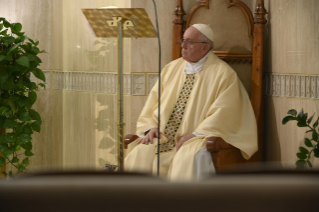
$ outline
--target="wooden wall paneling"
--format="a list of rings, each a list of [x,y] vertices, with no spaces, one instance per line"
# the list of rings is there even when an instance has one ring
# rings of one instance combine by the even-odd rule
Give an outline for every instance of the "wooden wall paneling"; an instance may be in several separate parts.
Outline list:
[[[181,46],[178,40],[183,38],[183,30],[184,22],[183,17],[185,14],[183,7],[183,1],[181,0],[177,0],[177,5],[174,14],[176,17],[176,19],[172,22],[174,23],[173,30],[173,35],[172,54],[172,61],[181,57]]]
[[[263,147],[263,131],[262,133],[263,125],[263,101],[262,80],[264,60],[264,35],[265,25],[268,21],[264,18],[267,12],[264,6],[264,0],[258,0],[255,11],[256,17],[254,21],[254,28],[253,51],[253,58],[252,77],[251,100],[252,104],[255,114],[257,122],[258,128],[258,140],[259,144],[258,145],[259,151],[253,156],[252,160],[261,161],[263,157],[263,153],[261,150]]]

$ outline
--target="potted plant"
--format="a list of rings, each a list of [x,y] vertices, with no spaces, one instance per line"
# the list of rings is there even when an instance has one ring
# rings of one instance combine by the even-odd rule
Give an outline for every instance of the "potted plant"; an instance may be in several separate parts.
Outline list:
[[[310,168],[314,165],[310,162],[311,155],[313,155],[317,158],[319,158],[319,135],[317,130],[319,117],[317,117],[316,121],[311,125],[313,126],[310,125],[313,119],[315,114],[313,114],[309,119],[307,113],[304,113],[303,108],[297,115],[297,111],[293,109],[292,109],[288,111],[289,116],[287,116],[282,120],[282,124],[284,125],[288,122],[293,120],[297,121],[297,126],[300,127],[308,127],[306,128],[310,129],[305,132],[311,134],[311,138],[304,138],[304,143],[308,149],[303,147],[299,147],[299,151],[297,154],[298,159],[296,163],[297,168],[305,169]]]
[[[21,31],[23,26],[19,23],[10,23],[4,18],[0,18],[0,106],[0,128],[2,128],[2,132],[0,136],[0,151],[4,155],[0,157],[0,168],[6,166],[9,162],[12,168],[8,171],[3,171],[2,174],[12,177],[14,173],[25,173],[29,163],[29,157],[33,155],[31,137],[34,131],[40,132],[42,122],[39,113],[32,109],[32,105],[36,102],[37,98],[36,92],[39,88],[38,86],[46,87],[41,83],[38,85],[30,80],[30,75],[32,74],[39,79],[45,82],[45,75],[38,67],[42,61],[37,55],[46,51],[40,51],[38,47],[39,41],[34,41],[26,36]]]

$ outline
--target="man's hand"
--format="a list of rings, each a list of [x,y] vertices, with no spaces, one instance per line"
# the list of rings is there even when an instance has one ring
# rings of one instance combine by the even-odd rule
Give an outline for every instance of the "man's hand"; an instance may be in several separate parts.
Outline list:
[[[188,140],[196,136],[192,134],[188,134],[190,135],[183,136],[179,141],[177,144],[176,151],[178,151],[183,144]]]
[[[154,136],[156,139],[158,136],[158,128],[152,128],[142,140],[142,141],[139,143],[148,145],[149,143],[153,144],[153,140]]]

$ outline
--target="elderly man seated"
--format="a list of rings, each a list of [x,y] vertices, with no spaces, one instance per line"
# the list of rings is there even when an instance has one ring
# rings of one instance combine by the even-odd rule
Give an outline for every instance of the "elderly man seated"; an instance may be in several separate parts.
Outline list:
[[[160,176],[166,176],[172,180],[190,180],[195,179],[202,174],[214,169],[209,152],[204,148],[209,137],[215,138],[220,137],[230,144],[240,149],[244,158],[249,159],[257,150],[257,128],[254,113],[249,98],[245,89],[234,70],[230,66],[215,55],[212,50],[214,33],[208,25],[202,24],[194,24],[186,30],[181,41],[182,57],[167,64],[163,69],[161,77],[161,99],[160,152]],[[157,155],[158,97],[158,86],[156,82],[151,92],[137,122],[137,134],[142,135],[129,145],[125,162],[125,171],[141,171],[155,174],[157,169]]]

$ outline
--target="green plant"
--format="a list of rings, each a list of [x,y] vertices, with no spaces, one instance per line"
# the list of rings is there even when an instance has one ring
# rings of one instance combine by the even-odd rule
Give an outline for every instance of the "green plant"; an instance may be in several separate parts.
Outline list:
[[[40,132],[42,122],[39,113],[32,109],[32,105],[36,102],[37,98],[38,85],[30,80],[31,73],[39,79],[45,82],[45,75],[38,67],[42,61],[37,55],[46,51],[40,51],[38,47],[39,41],[34,41],[26,36],[21,31],[23,26],[19,23],[10,23],[4,18],[0,18],[0,105],[0,128],[4,128],[6,132],[0,135],[0,150],[3,154],[3,157],[0,157],[0,168],[10,163],[12,169],[8,172],[1,172],[6,176],[12,177],[14,172],[21,173],[26,172],[29,161],[29,157],[33,155],[31,137],[34,131]],[[39,86],[46,87],[41,82]],[[14,171],[12,168],[17,168]]]
[[[310,148],[311,149],[307,149],[303,147],[299,147],[299,151],[297,154],[298,159],[296,163],[297,168],[301,168],[305,169],[308,167],[312,168],[312,163],[310,162],[310,158],[312,154],[317,158],[319,158],[319,135],[316,129],[318,126],[318,122],[319,116],[317,119],[313,124],[311,128],[310,124],[312,121],[315,114],[313,114],[308,120],[308,114],[303,112],[303,108],[297,115],[297,111],[293,109],[292,109],[288,111],[289,116],[287,116],[282,120],[282,124],[284,125],[288,122],[294,120],[298,121],[297,122],[297,126],[300,127],[306,127],[310,129],[305,133],[311,133],[311,139],[307,138],[308,137],[304,138],[304,142],[305,146]]]

